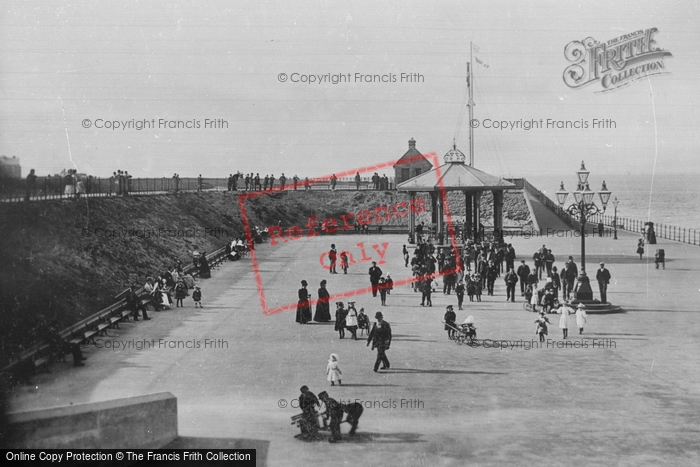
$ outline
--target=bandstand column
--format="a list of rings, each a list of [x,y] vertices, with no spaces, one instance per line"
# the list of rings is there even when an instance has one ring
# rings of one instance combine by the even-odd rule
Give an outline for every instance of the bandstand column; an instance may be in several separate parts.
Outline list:
[[[478,239],[479,242],[484,240],[480,238],[480,204],[481,192],[478,191],[473,194],[472,200],[473,210],[472,214],[473,218],[473,228],[475,243]]]
[[[493,208],[494,230],[494,235],[499,243],[502,239],[503,219],[503,191],[498,190],[493,190]]]
[[[444,244],[445,235],[444,228],[444,200],[438,193],[436,197],[437,201],[437,236],[439,244]]]
[[[431,200],[431,227],[435,225],[435,233],[437,236],[437,220],[438,216],[437,207],[437,193],[435,192],[430,192]]]
[[[416,217],[414,212],[411,208],[416,196],[416,192],[410,192],[409,211],[409,238],[411,239],[411,243],[415,243],[415,237]]]
[[[465,236],[473,236],[472,208],[472,203],[473,205],[472,195],[470,192],[464,191],[465,199],[465,226],[464,230],[465,232]],[[464,240],[466,244],[466,237]]]

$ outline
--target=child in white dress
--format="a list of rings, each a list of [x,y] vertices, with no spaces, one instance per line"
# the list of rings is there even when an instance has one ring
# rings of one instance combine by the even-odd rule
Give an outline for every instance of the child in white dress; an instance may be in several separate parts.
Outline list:
[[[327,380],[330,381],[332,386],[335,386],[334,382],[338,381],[339,385],[342,385],[341,377],[342,373],[339,367],[338,362],[338,358],[337,354],[331,354],[328,362],[327,369]]]

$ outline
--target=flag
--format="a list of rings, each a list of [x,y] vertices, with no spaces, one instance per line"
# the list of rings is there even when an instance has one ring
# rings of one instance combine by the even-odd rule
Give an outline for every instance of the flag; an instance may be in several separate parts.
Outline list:
[[[477,57],[475,57],[476,62],[481,65],[485,67],[485,68],[489,68],[489,65],[483,62]]]

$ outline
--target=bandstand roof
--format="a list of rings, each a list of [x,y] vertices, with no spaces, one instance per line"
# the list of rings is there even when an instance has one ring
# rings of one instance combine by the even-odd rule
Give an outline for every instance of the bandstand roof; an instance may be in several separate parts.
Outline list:
[[[397,185],[399,191],[417,192],[446,191],[471,191],[516,189],[515,185],[496,176],[487,173],[465,164],[466,156],[454,147],[443,157],[447,163]]]

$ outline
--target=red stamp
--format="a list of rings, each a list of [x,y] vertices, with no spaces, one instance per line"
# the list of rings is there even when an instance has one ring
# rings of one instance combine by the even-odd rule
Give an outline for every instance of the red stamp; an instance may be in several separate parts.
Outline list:
[[[319,229],[331,233],[355,228],[355,224],[368,226],[374,223],[378,224],[393,217],[402,218],[412,213],[417,214],[426,210],[425,201],[421,198],[415,198],[412,202],[400,201],[391,206],[379,206],[371,210],[362,210],[356,213],[349,213],[333,218],[319,219],[315,216],[309,217],[305,223],[284,228],[277,226],[269,226],[270,246],[280,245],[307,237],[312,237],[320,235]],[[438,157],[434,152],[399,161],[393,160],[383,163],[315,178],[309,181],[310,185],[327,184],[334,177],[348,177],[416,161],[424,157],[432,163],[436,174],[437,191],[444,210],[449,244],[453,249],[457,249],[457,242],[438,162]],[[344,253],[349,265],[375,261],[378,265],[385,264],[385,257],[389,242],[367,245],[363,242],[359,242],[354,256],[351,250],[338,251],[338,260]],[[298,301],[268,309],[265,290],[255,250],[251,250],[250,255],[262,310],[265,315],[273,314],[288,310],[296,310]],[[294,190],[293,185],[287,185],[283,188],[279,186],[269,190],[247,192],[239,195],[238,201],[248,243],[253,243],[253,236],[248,219],[245,203],[248,199],[283,191]],[[350,290],[333,294],[326,300],[331,301],[372,292],[372,286]],[[325,251],[317,258],[324,272],[330,270],[329,251]],[[433,274],[434,277],[450,274],[461,271],[461,262],[453,269]],[[415,277],[395,281],[394,286],[408,285],[416,281]],[[318,300],[311,299],[308,304],[315,306]]]

